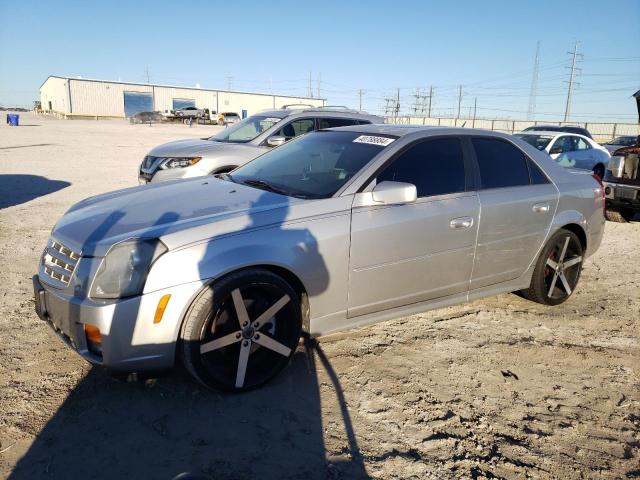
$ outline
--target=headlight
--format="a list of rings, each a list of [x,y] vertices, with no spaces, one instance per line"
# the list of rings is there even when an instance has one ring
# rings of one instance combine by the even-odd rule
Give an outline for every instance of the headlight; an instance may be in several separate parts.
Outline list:
[[[160,169],[184,168],[193,165],[197,163],[201,160],[201,157],[171,157],[165,159],[160,165]]]
[[[623,177],[624,172],[625,160],[625,156],[612,156],[608,164],[608,168],[612,173],[613,177]]]
[[[145,283],[148,272],[153,262],[167,251],[167,247],[158,239],[150,239],[148,240],[132,240],[118,244],[111,248],[98,269],[92,285],[90,296],[96,298],[120,298],[133,296],[141,294]]]

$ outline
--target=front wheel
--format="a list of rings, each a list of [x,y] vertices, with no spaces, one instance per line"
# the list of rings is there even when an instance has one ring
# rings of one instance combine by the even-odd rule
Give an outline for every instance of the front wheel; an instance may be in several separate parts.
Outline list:
[[[207,287],[194,302],[187,314],[181,333],[181,356],[186,369],[199,381],[208,387],[237,392],[253,389],[268,381],[284,368],[295,351],[301,334],[302,316],[299,297],[289,284],[277,275],[265,270],[253,269],[234,273]]]
[[[571,296],[577,285],[582,270],[583,254],[582,244],[576,234],[568,230],[561,229],[552,236],[542,250],[536,264],[529,288],[520,292],[527,299],[546,305],[557,305],[563,303]]]

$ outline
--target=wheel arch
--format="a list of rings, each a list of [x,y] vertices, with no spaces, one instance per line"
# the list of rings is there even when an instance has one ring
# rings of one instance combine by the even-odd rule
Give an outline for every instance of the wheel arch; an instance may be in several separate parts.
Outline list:
[[[265,270],[279,276],[289,284],[299,296],[300,303],[303,310],[303,332],[308,333],[310,328],[309,321],[309,311],[308,294],[307,289],[301,279],[291,270],[280,265],[264,263],[255,263],[257,264],[245,265],[236,269],[230,270],[216,276],[207,279],[198,291],[193,295],[184,311],[179,323],[178,334],[178,340],[187,317],[191,311],[193,305],[201,296],[206,294],[211,285],[233,274],[244,271],[259,269]]]
[[[569,223],[560,227],[560,228],[568,230],[575,234],[579,238],[583,251],[586,251],[587,247],[587,236],[586,232],[582,226],[576,223]]]

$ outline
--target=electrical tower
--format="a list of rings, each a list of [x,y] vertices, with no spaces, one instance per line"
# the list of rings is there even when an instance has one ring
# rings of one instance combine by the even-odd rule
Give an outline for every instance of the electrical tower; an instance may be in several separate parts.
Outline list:
[[[413,109],[414,115],[425,115],[427,108],[427,100],[430,99],[430,94],[421,93],[421,89],[418,87],[415,94],[413,94],[415,101],[413,105]]]
[[[537,88],[538,81],[539,77],[539,63],[540,45],[540,41],[538,41],[537,44],[534,62],[533,74],[532,79],[529,100],[529,104],[527,114],[527,120],[532,120],[535,113],[536,104]]]
[[[399,113],[400,109],[400,89],[398,88],[395,96],[389,96],[384,98],[385,104],[385,116],[392,116],[397,117]]]
[[[578,59],[583,57],[583,55],[578,53],[578,48],[579,42],[576,41],[575,43],[573,52],[567,52],[571,57],[571,63],[570,70],[570,75],[568,83],[568,87],[566,103],[564,118],[563,122],[567,122],[570,116],[571,112],[571,105],[573,90],[577,84],[575,80],[576,71],[581,71],[581,69],[576,67]]]

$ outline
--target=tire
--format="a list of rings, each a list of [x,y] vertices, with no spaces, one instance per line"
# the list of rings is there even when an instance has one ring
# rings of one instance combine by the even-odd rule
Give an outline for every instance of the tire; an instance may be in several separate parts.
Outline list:
[[[209,388],[235,392],[247,391],[261,386],[280,372],[288,363],[296,349],[301,335],[302,321],[302,311],[299,297],[292,287],[280,277],[268,271],[260,269],[248,269],[231,274],[205,288],[194,301],[189,309],[182,327],[179,351],[184,365],[194,378]],[[245,313],[237,310],[245,308]]]
[[[606,220],[619,223],[626,223],[632,221],[635,215],[635,211],[631,209],[624,209],[616,210],[606,209],[605,214]]]
[[[601,181],[603,178],[605,173],[605,169],[603,165],[599,164],[593,168],[593,172]]]
[[[582,270],[583,250],[581,243],[577,235],[567,229],[559,229],[547,242],[540,254],[536,263],[529,288],[518,292],[525,298],[544,305],[557,305],[566,301],[575,290]]]

